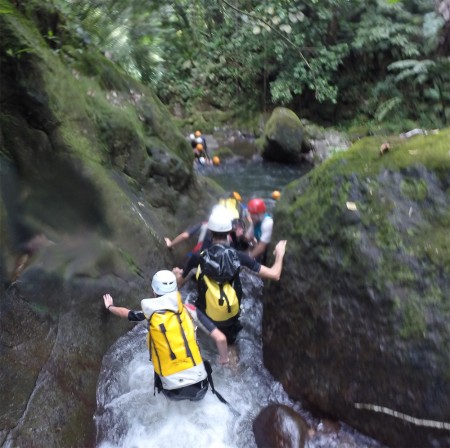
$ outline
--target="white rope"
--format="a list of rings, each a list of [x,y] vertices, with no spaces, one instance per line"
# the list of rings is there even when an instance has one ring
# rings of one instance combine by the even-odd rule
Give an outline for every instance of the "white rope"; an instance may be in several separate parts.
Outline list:
[[[413,424],[419,426],[450,430],[450,423],[416,418],[400,412],[391,409],[386,407],[371,404],[359,403],[355,403],[354,406],[358,409],[364,409],[383,413],[395,417]]]

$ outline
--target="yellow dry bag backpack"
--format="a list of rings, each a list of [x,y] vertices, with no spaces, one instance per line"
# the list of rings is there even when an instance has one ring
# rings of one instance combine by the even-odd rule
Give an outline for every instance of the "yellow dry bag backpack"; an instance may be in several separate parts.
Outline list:
[[[224,206],[230,213],[233,219],[240,219],[241,217],[241,206],[239,202],[236,198],[232,197],[225,197],[227,198],[223,198],[219,199],[218,204]]]
[[[240,310],[240,299],[233,285],[239,273],[240,267],[240,262],[235,250],[227,246],[216,244],[201,253],[201,260],[197,270],[196,277],[198,281],[199,297],[196,305],[212,320],[219,323],[223,323],[237,316]]]
[[[148,345],[150,350],[155,372],[161,376],[168,376],[196,366],[203,362],[196,339],[195,331],[195,327],[191,317],[182,304],[181,297],[178,292],[178,310],[159,310],[154,312],[149,319]]]

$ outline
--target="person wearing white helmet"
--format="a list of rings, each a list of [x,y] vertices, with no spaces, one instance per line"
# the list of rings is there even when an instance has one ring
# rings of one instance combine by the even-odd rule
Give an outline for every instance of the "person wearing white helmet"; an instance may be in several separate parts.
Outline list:
[[[226,208],[220,205],[215,207],[208,221],[208,229],[212,232],[213,244],[199,254],[193,254],[189,260],[184,270],[177,267],[173,270],[177,278],[178,285],[182,286],[192,272],[196,269],[199,293],[196,303],[197,309],[204,313],[226,336],[229,344],[233,344],[242,327],[239,321],[240,304],[242,296],[242,288],[239,274],[241,267],[246,267],[260,277],[278,281],[281,275],[287,240],[282,240],[277,243],[273,252],[275,260],[271,267],[267,267],[244,253],[230,247],[229,236],[232,229],[232,216]],[[209,281],[206,269],[214,265],[221,274],[221,278],[216,277],[215,282],[222,288],[224,284],[231,285],[237,298],[237,305],[232,309],[227,299],[228,306],[223,306],[222,291],[218,306],[210,304],[212,293],[207,293],[208,287],[210,292],[214,286]]]
[[[240,219],[242,198],[238,192],[234,191],[225,193],[218,201],[218,205],[226,204],[225,207],[233,213],[233,229],[231,233],[231,237],[230,244],[238,250],[244,250],[248,248],[244,235],[245,225],[242,219]],[[189,227],[176,236],[172,241],[169,237],[164,237],[166,245],[169,249],[172,249],[179,244],[184,242],[195,235],[198,235],[197,243],[193,248],[189,254],[204,250],[212,244],[212,236],[211,232],[208,228],[208,220],[204,220]]]
[[[148,337],[148,344],[155,371],[155,388],[171,400],[185,400],[197,401],[203,398],[208,388],[209,370],[209,364],[203,361],[196,339],[195,330],[197,324],[215,340],[219,355],[219,364],[228,364],[228,350],[225,336],[205,319],[206,327],[200,320],[204,316],[193,307],[182,303],[181,295],[178,291],[176,277],[171,271],[161,270],[154,275],[151,283],[153,298],[144,298],[141,302],[141,310],[138,311],[115,305],[110,294],[103,294],[105,308],[114,315],[133,321],[148,321],[149,328]]]

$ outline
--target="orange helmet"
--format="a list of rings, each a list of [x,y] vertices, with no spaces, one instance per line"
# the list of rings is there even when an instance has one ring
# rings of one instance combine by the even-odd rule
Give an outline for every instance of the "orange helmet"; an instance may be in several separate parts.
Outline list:
[[[263,200],[259,198],[254,198],[249,201],[247,206],[250,213],[251,214],[260,214],[265,212],[266,210],[266,206]]]
[[[272,198],[276,200],[278,200],[279,199],[281,195],[280,191],[276,190],[275,189],[272,193]]]
[[[231,196],[235,199],[240,202],[242,201],[242,197],[241,196],[238,192],[234,191]]]
[[[214,156],[212,159],[213,164],[216,166],[220,165],[220,158],[218,156]]]
[[[203,149],[203,145],[199,143],[199,144],[196,145],[196,149],[200,151],[204,150]]]
[[[200,131],[198,130],[196,131],[195,132],[195,137],[200,137],[202,135]]]

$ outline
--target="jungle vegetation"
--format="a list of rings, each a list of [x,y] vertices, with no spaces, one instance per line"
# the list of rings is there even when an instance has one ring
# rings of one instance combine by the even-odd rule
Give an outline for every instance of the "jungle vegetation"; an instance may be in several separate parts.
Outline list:
[[[243,116],[272,110],[276,105],[292,108],[300,116],[321,123],[356,127],[360,124],[405,130],[420,126],[432,128],[448,125],[450,114],[450,0],[175,0],[169,1],[147,0],[51,0],[50,4],[64,16],[64,23],[56,23],[41,31],[53,42],[55,51],[64,51],[63,33],[68,29],[78,35],[77,51],[96,48],[138,80],[153,87],[159,97],[175,115],[187,117],[199,111],[218,110],[233,116]],[[25,9],[29,2],[16,0]]]

